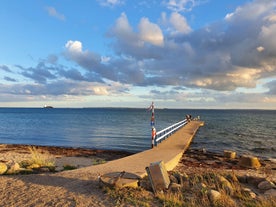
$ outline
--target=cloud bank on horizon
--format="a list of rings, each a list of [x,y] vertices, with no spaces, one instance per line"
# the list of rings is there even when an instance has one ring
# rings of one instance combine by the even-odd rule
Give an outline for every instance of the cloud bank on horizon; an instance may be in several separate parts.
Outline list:
[[[193,11],[206,5],[212,1],[182,0],[165,0],[160,3],[153,1],[139,1],[134,7],[138,13],[134,14],[126,9],[133,1],[121,0],[97,0],[97,5],[103,10],[118,14],[114,19],[110,19],[109,25],[103,33],[101,43],[93,41],[93,36],[89,37],[90,42],[75,33],[67,34],[67,38],[62,45],[56,45],[61,50],[50,52],[44,56],[32,61],[32,65],[18,62],[6,63],[4,59],[0,59],[0,106],[41,106],[45,103],[52,103],[57,106],[64,107],[105,106],[116,106],[145,107],[153,100],[161,107],[184,108],[249,108],[276,109],[276,2],[272,0],[259,0],[247,1],[236,7],[230,13],[225,13],[224,17],[200,26],[193,26],[191,22],[194,17]],[[69,14],[62,12],[62,5],[54,6],[43,5],[42,11],[47,14],[49,19],[60,24],[69,24],[70,20]],[[151,9],[158,14],[156,19],[139,12],[139,8],[146,7],[152,8],[158,6],[159,10]],[[97,49],[96,44],[101,44],[104,49]],[[99,31],[98,26],[93,24],[95,32]]]

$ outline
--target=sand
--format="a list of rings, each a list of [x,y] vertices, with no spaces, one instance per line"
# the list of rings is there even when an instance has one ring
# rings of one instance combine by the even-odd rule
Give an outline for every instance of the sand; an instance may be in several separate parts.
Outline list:
[[[32,174],[28,175],[6,175],[0,176],[0,206],[17,206],[70,206],[113,206],[112,202],[107,198],[99,187],[97,175],[88,173],[79,175],[78,170],[74,170],[69,173],[65,173],[61,172],[57,173]],[[73,165],[79,168],[90,166],[98,159],[109,161],[107,160],[117,159],[131,154],[129,153],[123,152],[96,150],[58,148],[52,147],[41,147],[38,149],[51,154],[49,155],[55,158],[57,167],[61,167],[65,164]],[[31,156],[27,147],[20,145],[0,145],[0,161],[5,162],[12,160],[16,160],[18,162],[29,159]]]

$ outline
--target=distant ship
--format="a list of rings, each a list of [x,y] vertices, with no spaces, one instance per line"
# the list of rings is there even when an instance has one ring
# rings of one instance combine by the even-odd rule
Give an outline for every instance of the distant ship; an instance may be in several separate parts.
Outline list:
[[[43,109],[44,108],[53,108],[53,106],[48,105],[44,105]]]

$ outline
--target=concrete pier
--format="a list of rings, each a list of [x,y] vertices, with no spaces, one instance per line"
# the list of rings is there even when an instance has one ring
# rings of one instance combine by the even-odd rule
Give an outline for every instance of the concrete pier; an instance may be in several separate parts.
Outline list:
[[[191,121],[157,146],[152,149],[147,150],[133,155],[116,160],[105,163],[106,164],[97,165],[79,169],[77,170],[80,176],[83,172],[85,174],[89,173],[92,177],[92,175],[102,175],[106,173],[115,172],[120,172],[124,171],[126,172],[135,174],[143,178],[146,174],[145,168],[150,165],[150,163],[156,162],[163,161],[167,170],[169,171],[174,169],[180,160],[184,152],[186,151],[190,144],[199,127],[204,125],[204,122],[200,121]],[[63,172],[66,174],[71,172]]]

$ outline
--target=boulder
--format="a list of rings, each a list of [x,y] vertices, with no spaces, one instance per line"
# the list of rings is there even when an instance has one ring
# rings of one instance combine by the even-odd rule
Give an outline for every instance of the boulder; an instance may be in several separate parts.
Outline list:
[[[8,168],[6,164],[1,162],[0,163],[0,175],[5,174]]]
[[[250,168],[252,168],[257,169],[261,167],[261,165],[258,158],[253,156],[245,155],[244,155],[239,159],[239,163],[238,164],[243,167]]]
[[[235,159],[236,157],[236,152],[227,150],[224,150],[224,157],[230,159]]]

